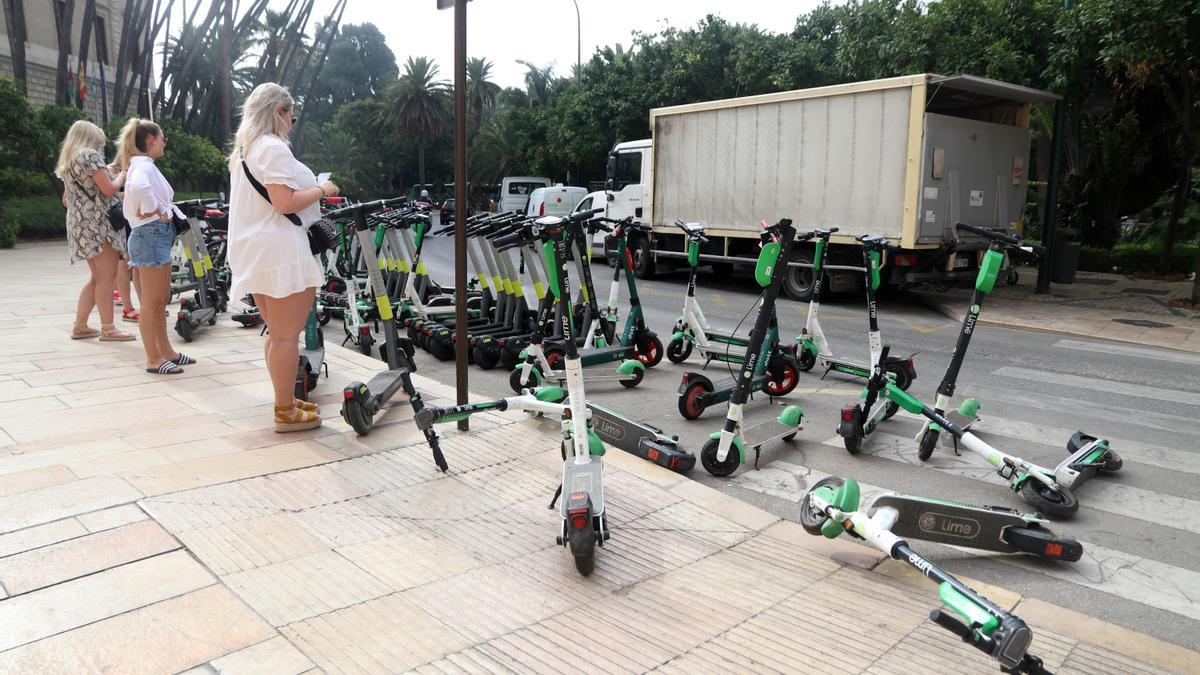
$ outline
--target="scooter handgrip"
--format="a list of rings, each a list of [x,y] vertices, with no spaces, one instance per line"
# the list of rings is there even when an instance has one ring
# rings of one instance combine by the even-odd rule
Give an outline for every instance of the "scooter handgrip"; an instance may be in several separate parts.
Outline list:
[[[523,239],[523,232],[519,231],[500,236],[493,240],[493,245],[499,249],[510,248],[521,244]]]
[[[990,229],[959,222],[954,226],[958,230],[968,232],[975,234],[988,239],[1016,246],[1022,245],[1020,239],[1006,234],[994,231]]]
[[[569,221],[576,222],[584,221],[601,214],[606,210],[602,208],[594,209],[581,211],[571,214],[568,218]]]

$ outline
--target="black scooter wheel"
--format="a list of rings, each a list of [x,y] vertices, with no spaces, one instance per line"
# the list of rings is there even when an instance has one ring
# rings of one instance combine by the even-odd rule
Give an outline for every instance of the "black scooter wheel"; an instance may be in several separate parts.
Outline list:
[[[798,367],[800,371],[807,372],[813,368],[816,362],[816,357],[813,353],[801,348],[798,357]]]
[[[693,341],[680,338],[674,339],[668,344],[666,354],[668,359],[673,363],[680,364],[688,359],[693,350]]]
[[[723,463],[717,459],[717,453],[719,446],[719,438],[710,438],[701,449],[701,462],[705,469],[713,476],[722,477],[728,476],[735,472],[740,463],[740,458],[736,447],[731,447]]]
[[[858,455],[862,448],[862,444],[865,436],[861,418],[862,414],[857,405],[854,409],[853,419],[847,422],[843,420],[839,428],[839,433],[843,438],[845,448],[851,455]]]
[[[1061,518],[1067,518],[1073,516],[1078,510],[1078,502],[1075,496],[1066,488],[1061,486],[1051,487],[1047,486],[1035,478],[1030,477],[1025,480],[1020,489],[1021,497],[1039,512],[1047,516]]]
[[[687,387],[684,393],[679,396],[678,401],[678,409],[680,413],[685,419],[692,420],[697,419],[702,416],[705,408],[704,396],[712,390],[704,383],[693,383]]]
[[[574,559],[577,571],[583,576],[588,576],[594,571],[596,542],[595,528],[593,518],[589,518],[587,527],[579,529],[570,529],[568,533],[570,549]]]
[[[375,339],[369,334],[364,334],[359,336],[358,345],[359,351],[364,355],[368,356],[372,355],[372,347]]]
[[[539,386],[542,380],[542,376],[540,370],[536,367],[531,370],[529,378],[525,385],[521,385],[521,368],[517,367],[510,373],[509,382],[510,387],[515,393],[520,394],[524,388],[533,388]]]
[[[1098,469],[1103,473],[1114,473],[1120,470],[1123,466],[1123,460],[1117,453],[1110,449],[1106,452],[1102,458],[1102,463]]]
[[[361,403],[356,399],[350,398],[344,400],[341,412],[344,419],[355,431],[358,435],[363,436],[369,434],[373,426],[373,417],[369,414]]]
[[[642,344],[635,342],[634,349],[634,355],[643,365],[649,368],[657,365],[661,362],[664,351],[664,347],[661,341],[657,336],[653,336]]]
[[[496,367],[499,363],[499,354],[492,350],[485,349],[479,346],[475,346],[472,351],[475,364],[484,370],[490,370]]]
[[[635,369],[631,378],[623,378],[619,380],[622,386],[631,389],[637,387],[642,381],[644,377],[644,370],[640,369]]]
[[[504,368],[510,370],[516,367],[518,363],[518,355],[510,350],[502,347],[499,354],[499,365]]]
[[[821,528],[828,519],[826,513],[816,511],[811,504],[810,493],[821,487],[830,487],[836,490],[841,487],[844,482],[842,478],[835,476],[827,476],[816,483],[805,495],[801,502],[800,523],[804,530],[810,534],[817,536],[823,535]]]
[[[927,461],[932,455],[933,451],[937,444],[939,435],[938,431],[931,429],[926,429],[920,440],[919,447],[918,456],[921,461]]]
[[[912,382],[912,378],[905,364],[897,363],[890,363],[885,365],[885,372],[893,374],[895,378],[894,381],[897,387],[906,392]]]
[[[184,318],[178,318],[176,326],[176,331],[185,342],[192,342],[194,339],[194,331],[188,319]]]
[[[899,410],[900,407],[899,404],[889,400],[886,405],[883,418],[885,420],[891,419]]]

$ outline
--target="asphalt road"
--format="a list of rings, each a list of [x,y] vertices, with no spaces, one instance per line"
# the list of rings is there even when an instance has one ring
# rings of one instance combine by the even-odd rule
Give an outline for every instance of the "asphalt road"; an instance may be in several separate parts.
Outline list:
[[[1076,490],[1082,507],[1073,519],[1053,524],[1052,530],[1084,542],[1085,559],[1077,563],[1050,564],[1020,556],[975,553],[918,541],[917,548],[956,572],[1097,617],[1194,649],[1200,649],[1200,476],[1200,355],[1087,338],[983,326],[976,329],[956,393],[982,401],[979,435],[997,447],[1049,467],[1066,457],[1065,442],[1076,429],[1110,439],[1125,461],[1119,475],[1099,477]],[[923,496],[1034,510],[1005,487],[992,482],[994,475],[981,458],[940,445],[928,466],[916,459],[913,438],[921,424],[904,413],[883,424],[859,456],[848,455],[835,431],[840,407],[856,400],[863,383],[835,373],[822,380],[818,371],[804,374],[796,391],[772,405],[761,395],[746,406],[746,427],[771,422],[783,403],[800,403],[805,411],[805,428],[792,443],[774,442],[763,447],[758,469],[745,465],[729,478],[713,478],[698,465],[689,477],[794,521],[807,487],[824,473],[849,476],[866,485]],[[685,421],[675,409],[681,373],[702,367],[695,355],[687,364],[675,365],[665,359],[632,391],[611,380],[587,385],[588,397],[679,436],[682,445],[694,452],[722,425],[725,407],[710,409],[699,421]],[[880,324],[893,354],[914,354],[918,377],[909,392],[930,405],[953,350],[960,321],[948,319],[902,295],[880,299]],[[718,279],[709,272],[700,278],[698,296],[712,326],[731,328],[740,323],[758,294],[748,273]],[[836,353],[867,360],[867,318],[861,295],[829,298],[821,307],[822,325]],[[686,271],[638,283],[649,326],[667,340],[684,298]],[[424,246],[431,277],[449,287],[453,279],[452,239],[432,238]],[[508,371],[469,368],[469,389],[482,396],[509,396]],[[784,337],[796,336],[804,324],[808,303],[780,301],[779,315]],[[420,373],[453,384],[454,365],[418,352]],[[706,371],[714,380],[726,375],[723,365],[714,364]],[[602,282],[599,297],[607,297],[607,282]]]

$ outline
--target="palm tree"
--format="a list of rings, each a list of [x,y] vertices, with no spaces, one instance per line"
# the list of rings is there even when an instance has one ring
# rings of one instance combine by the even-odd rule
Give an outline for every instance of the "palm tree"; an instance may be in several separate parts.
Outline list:
[[[484,111],[490,113],[495,111],[498,96],[501,90],[499,86],[490,79],[493,63],[485,58],[469,58],[466,68],[467,86],[467,101],[471,116],[471,127],[477,131],[482,123]]]
[[[482,127],[475,137],[470,150],[470,165],[472,174],[482,183],[497,183],[502,178],[515,172],[518,163],[517,150],[519,145],[505,114],[502,113],[492,118],[486,126]]]
[[[437,138],[449,122],[451,115],[450,84],[437,78],[439,70],[435,63],[425,57],[410,57],[404,65],[404,73],[385,93],[383,120],[396,130],[398,135],[416,137],[418,146],[418,180],[421,185],[426,184],[425,167],[425,146],[428,141]]]
[[[524,77],[531,107],[546,103],[550,98],[553,82],[553,64],[543,69],[527,61],[517,60],[522,65],[526,66],[527,71]]]

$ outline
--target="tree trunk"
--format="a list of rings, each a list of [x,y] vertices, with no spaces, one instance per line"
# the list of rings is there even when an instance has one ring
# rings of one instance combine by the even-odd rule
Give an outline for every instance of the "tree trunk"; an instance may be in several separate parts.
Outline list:
[[[78,63],[86,68],[90,47],[90,43],[96,12],[96,0],[86,0],[85,9],[81,27],[81,36],[79,48]],[[81,88],[85,83],[77,82],[75,99],[78,108],[83,109],[85,102],[84,98],[81,94]],[[77,74],[83,68],[77,68]]]
[[[324,44],[321,52],[315,63],[315,69],[307,85],[305,95],[301,103],[307,103],[311,98],[315,85],[319,78],[329,51],[336,36],[346,5],[347,0],[339,0],[330,14],[332,22],[328,27]],[[307,117],[301,114],[295,136],[295,145],[297,157],[301,156],[303,151],[303,137],[302,133]],[[337,18],[332,18],[335,12]],[[314,51],[318,47],[314,44]]]
[[[71,0],[65,0],[65,6],[58,32],[58,41],[59,51],[57,65],[57,73],[55,91],[55,105],[71,105],[71,98],[67,89],[67,76],[69,69],[69,56],[75,1]]]
[[[118,116],[123,115],[125,109],[119,107],[127,81],[127,63],[130,59],[129,45],[135,44],[136,39],[133,34],[133,25],[137,11],[140,7],[140,0],[127,0],[123,12],[121,36],[118,46],[116,69],[114,73],[113,102],[112,114]]]
[[[217,147],[223,147],[230,137],[233,101],[232,96],[232,46],[231,42],[233,37],[233,0],[224,0],[224,20],[222,26],[221,62],[220,79],[220,103],[218,137]]]
[[[25,24],[23,0],[4,0],[3,4],[6,23],[6,31],[8,36],[14,77],[22,94],[28,96],[25,44],[27,38],[24,28]]]
[[[1159,265],[1158,274],[1165,276],[1169,274],[1173,256],[1173,250],[1178,234],[1179,223],[1185,210],[1191,188],[1192,158],[1190,154],[1185,157],[1180,165],[1172,209],[1166,232],[1164,236],[1162,254]]]
[[[419,185],[418,194],[420,194],[420,190],[424,190],[426,185],[425,172],[425,143],[424,138],[418,139],[418,181]]]

